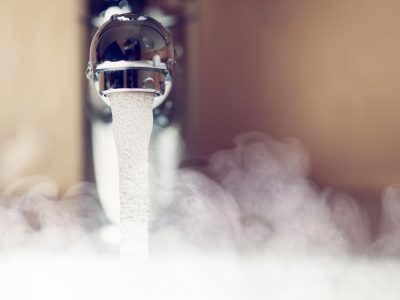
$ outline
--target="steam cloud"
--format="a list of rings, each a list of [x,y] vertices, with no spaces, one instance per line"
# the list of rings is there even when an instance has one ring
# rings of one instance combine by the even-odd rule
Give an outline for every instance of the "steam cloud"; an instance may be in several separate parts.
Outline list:
[[[152,263],[151,299],[379,299],[397,299],[399,293],[400,263],[397,258],[400,253],[400,187],[392,186],[385,189],[382,198],[381,228],[378,238],[372,238],[367,214],[349,195],[320,190],[307,179],[310,168],[309,158],[301,143],[293,139],[279,141],[260,133],[246,133],[235,138],[233,149],[218,152],[210,158],[208,166],[201,172],[188,168],[180,170],[176,186],[172,187],[175,197],[170,206],[158,213],[150,227]],[[117,262],[118,251],[107,246],[98,239],[95,231],[104,221],[92,187],[80,184],[60,198],[56,186],[42,177],[28,180],[21,180],[2,193],[0,204],[0,299],[24,299],[20,291],[29,291],[30,299],[106,299],[118,297]]]
[[[190,169],[182,170],[175,190],[176,199],[170,208],[159,217],[154,230],[160,233],[168,243],[168,235],[178,236],[187,243],[202,247],[239,251],[311,253],[315,252],[327,254],[349,254],[354,253],[399,255],[400,251],[400,187],[392,186],[385,189],[382,201],[382,223],[380,237],[372,243],[368,216],[348,194],[332,194],[327,190],[320,190],[307,179],[310,169],[309,157],[300,142],[294,139],[278,141],[261,133],[246,133],[235,138],[233,149],[218,152],[211,157],[205,174]]]

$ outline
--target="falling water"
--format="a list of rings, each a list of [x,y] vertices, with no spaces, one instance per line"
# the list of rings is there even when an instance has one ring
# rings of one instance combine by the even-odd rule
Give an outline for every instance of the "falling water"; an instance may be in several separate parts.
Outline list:
[[[142,299],[146,298],[148,263],[148,149],[152,126],[152,106],[154,97],[152,93],[122,92],[109,95],[110,102],[113,115],[113,131],[117,148],[119,162],[120,192],[120,229],[121,233],[120,250],[122,265],[127,274],[126,278],[128,283],[128,293],[137,297],[131,299]]]

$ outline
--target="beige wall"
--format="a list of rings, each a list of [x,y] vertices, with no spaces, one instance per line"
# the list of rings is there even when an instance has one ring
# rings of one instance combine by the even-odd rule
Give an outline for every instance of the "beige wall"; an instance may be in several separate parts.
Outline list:
[[[0,129],[0,184],[2,188],[14,180],[23,176],[36,175],[44,175],[53,178],[64,188],[80,180],[82,171],[81,114],[81,83],[84,70],[82,63],[82,36],[83,31],[82,18],[84,14],[84,0],[51,0],[19,0],[17,1],[3,1],[0,6],[0,54],[1,58],[0,87],[1,92]]]
[[[190,28],[190,36],[200,35],[200,45],[191,43],[190,62],[200,68],[199,77],[189,82],[190,101],[187,134],[202,153],[209,153],[219,148],[230,147],[232,138],[243,131],[261,130],[277,137],[295,136],[301,139],[310,151],[313,162],[313,176],[319,183],[368,190],[377,190],[387,184],[400,181],[400,140],[398,132],[400,127],[400,75],[399,1],[385,0],[364,1],[360,0],[339,1],[251,0],[242,1],[213,0],[201,0],[201,22],[199,28]],[[1,59],[0,86],[1,90],[0,131],[0,188],[25,175],[42,174],[54,178],[64,188],[81,179],[82,168],[81,87],[85,60],[82,40],[84,27],[79,23],[84,15],[84,1],[76,0],[63,1],[22,0],[3,2],[0,7],[0,33]]]
[[[199,126],[199,142],[201,153],[209,153],[219,148],[230,147],[232,138],[239,133],[251,130],[261,130],[277,137],[295,136],[301,139],[311,153],[313,165],[313,178],[320,183],[345,188],[377,191],[385,185],[400,181],[400,54],[399,19],[400,1],[374,0],[370,1],[354,0],[345,1],[295,0],[253,0],[241,1],[219,0],[203,0],[200,32],[202,48],[200,57],[201,75],[201,99],[196,103]]]

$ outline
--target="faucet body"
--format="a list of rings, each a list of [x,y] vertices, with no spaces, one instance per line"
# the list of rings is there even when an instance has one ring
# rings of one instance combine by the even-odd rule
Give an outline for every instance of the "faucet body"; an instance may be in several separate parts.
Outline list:
[[[109,105],[107,95],[111,93],[128,91],[147,92],[155,94],[154,108],[159,106],[165,99],[171,89],[173,68],[175,64],[175,53],[170,33],[157,21],[150,17],[132,13],[111,15],[111,19],[101,26],[94,36],[91,43],[87,73],[88,79],[92,80],[98,93],[105,103]]]
[[[118,159],[111,125],[112,115],[108,98],[112,93],[120,91],[144,91],[155,95],[153,106],[154,124],[150,150],[151,173],[156,175],[165,186],[174,183],[175,171],[179,164],[181,145],[181,118],[184,110],[186,97],[185,81],[187,77],[185,69],[184,48],[186,24],[184,15],[165,15],[160,10],[149,8],[143,0],[129,1],[129,6],[118,6],[120,1],[91,0],[92,5],[89,35],[91,43],[87,73],[91,87],[87,86],[87,94],[85,105],[85,179],[96,183],[99,201],[104,210],[106,218],[112,228],[120,222],[118,174]],[[161,193],[151,184],[153,204],[160,199],[164,204],[173,196],[164,191]],[[179,70],[174,66],[177,59],[179,60]],[[170,29],[174,37],[173,43],[170,33],[165,28]],[[176,82],[172,88],[172,74]],[[147,15],[154,16],[160,23]]]

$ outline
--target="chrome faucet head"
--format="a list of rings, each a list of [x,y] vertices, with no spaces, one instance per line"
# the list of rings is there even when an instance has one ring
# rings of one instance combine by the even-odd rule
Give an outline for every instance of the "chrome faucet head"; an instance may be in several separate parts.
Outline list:
[[[98,29],[91,42],[87,74],[87,78],[92,80],[98,93],[105,103],[109,105],[107,95],[114,92],[131,91],[149,92],[155,94],[154,108],[164,101],[171,89],[173,70],[175,63],[175,52],[170,33],[157,21],[151,17],[130,13],[112,16],[105,24]]]

